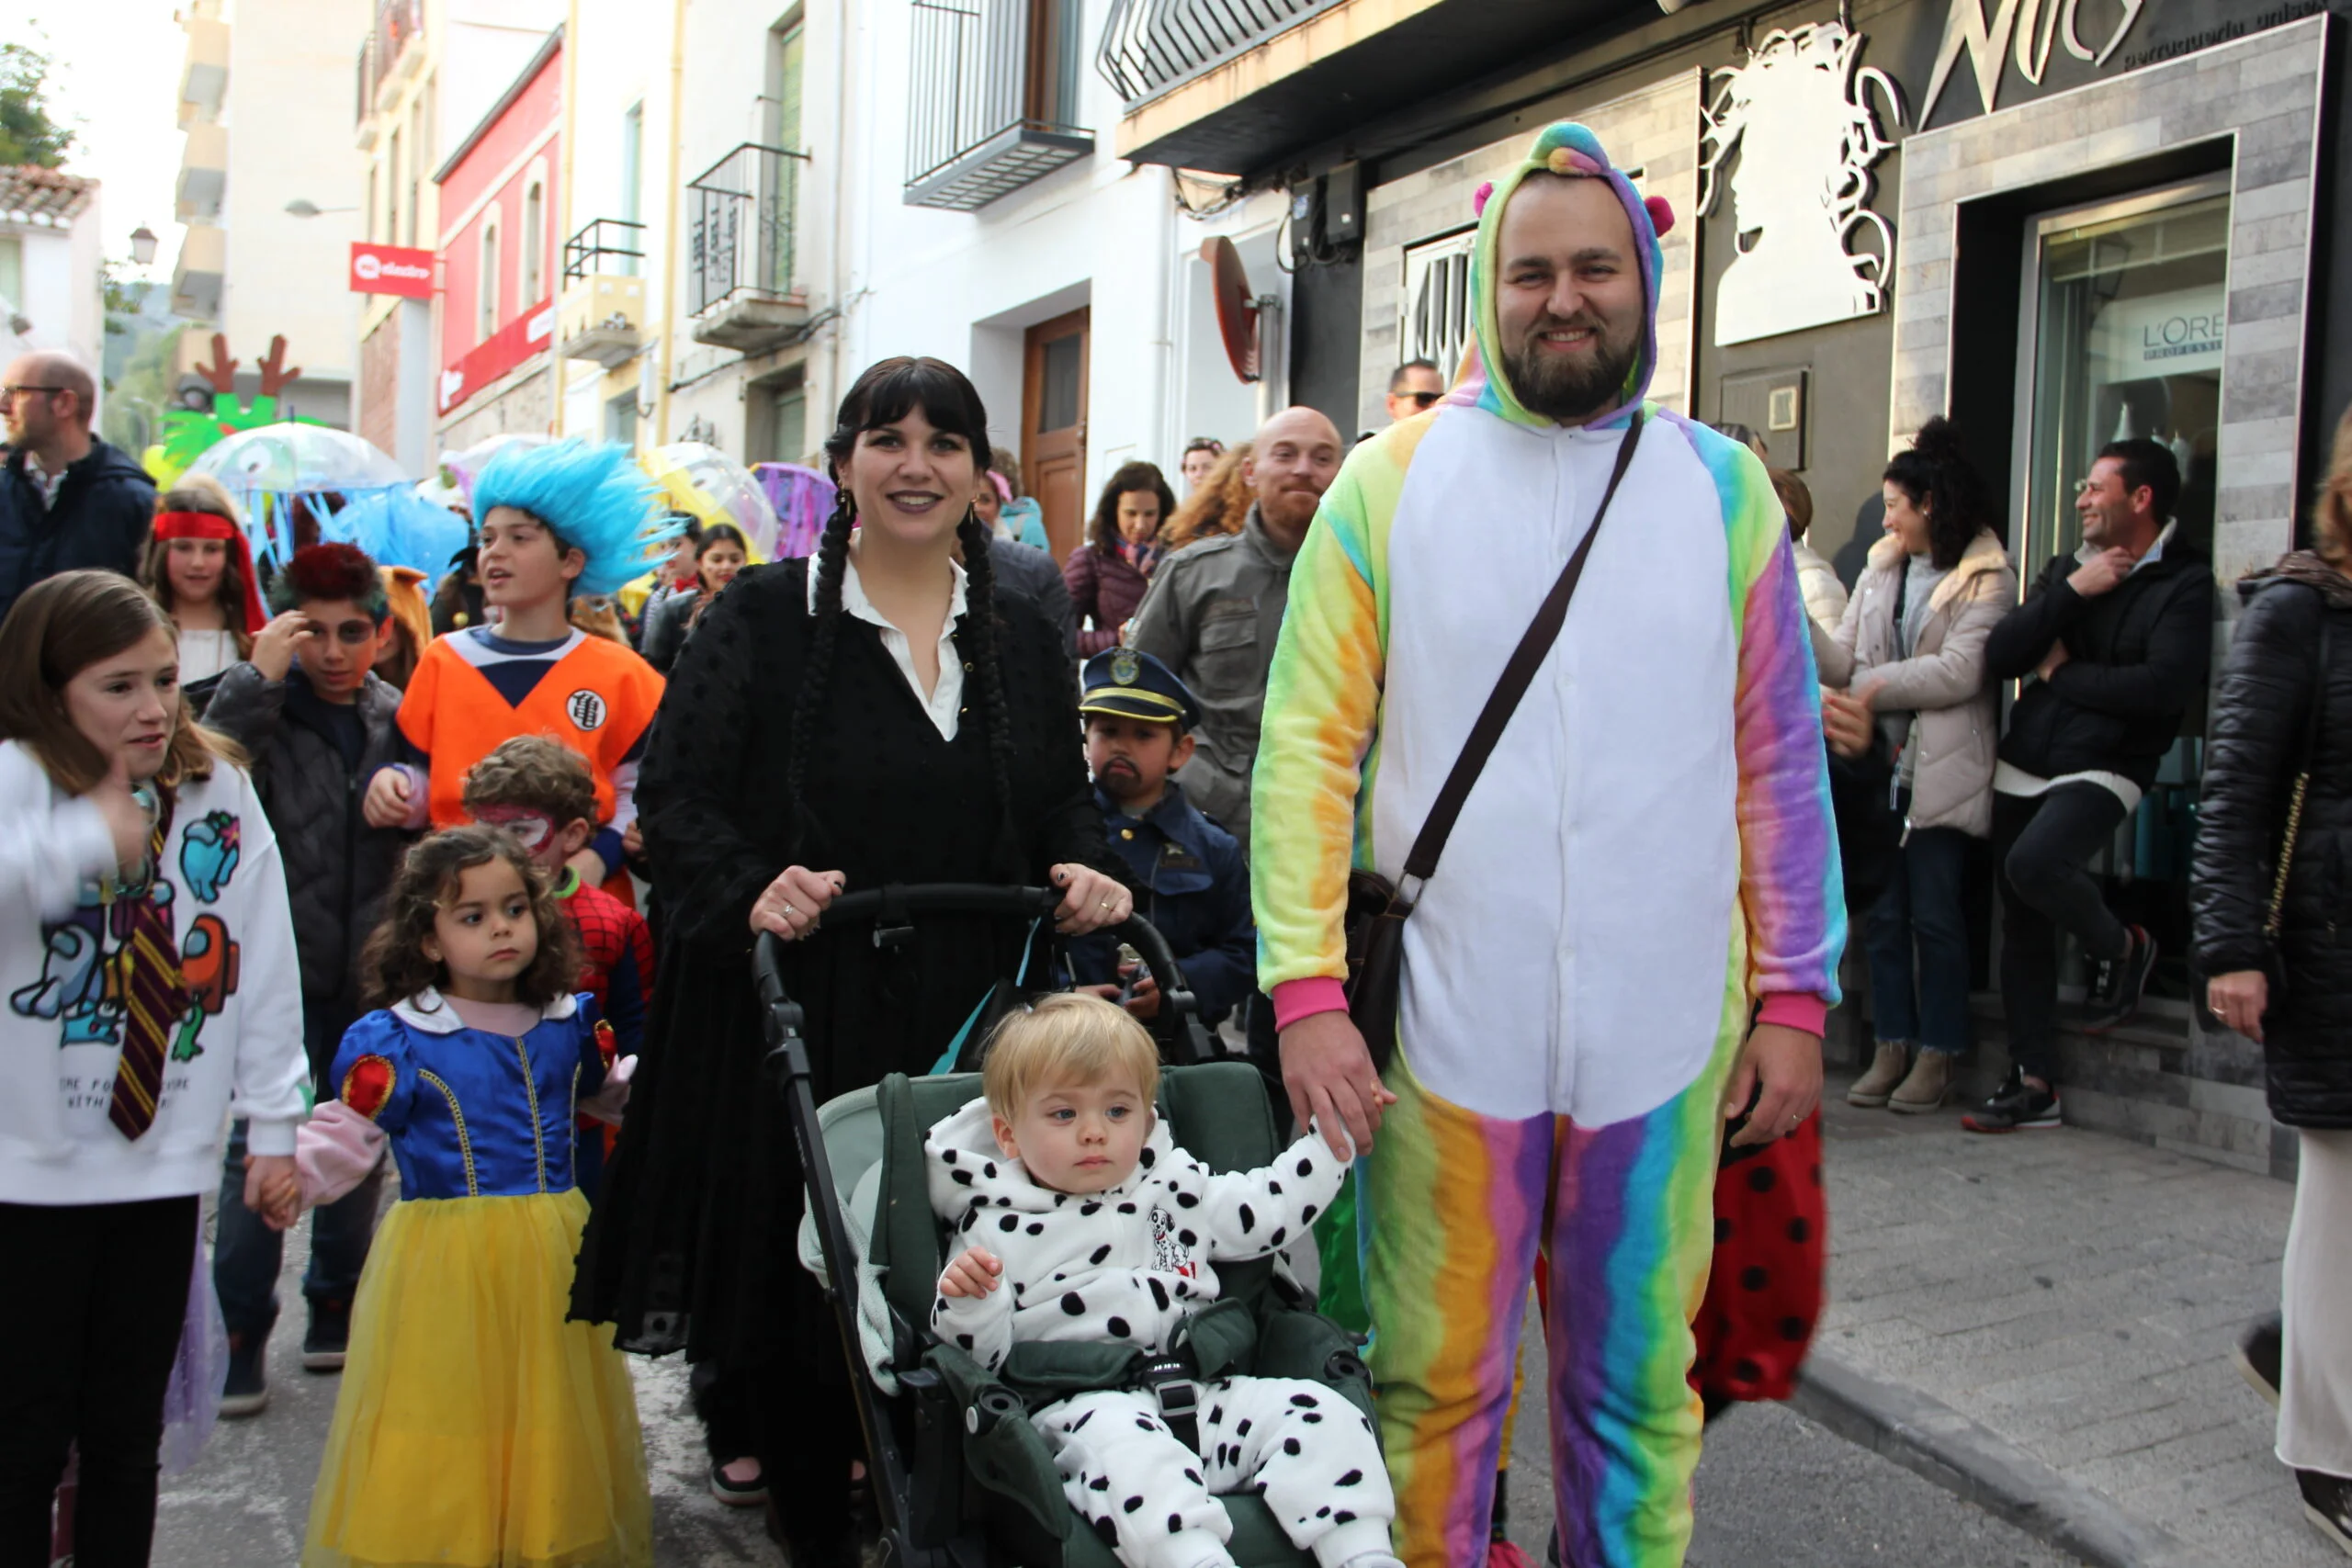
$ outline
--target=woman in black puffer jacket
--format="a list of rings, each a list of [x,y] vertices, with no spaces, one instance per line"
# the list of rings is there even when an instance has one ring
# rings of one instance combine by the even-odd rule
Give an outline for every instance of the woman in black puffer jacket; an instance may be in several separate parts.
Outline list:
[[[2248,602],[2231,647],[2211,720],[2190,900],[2212,1019],[2264,1045],[2269,1105],[2276,1121],[2301,1130],[2301,1158],[2293,1217],[2282,1268],[2284,1359],[2276,1372],[2261,1369],[2280,1392],[2277,1454],[2294,1470],[2310,1515],[2352,1551],[2352,1319],[2341,1308],[2352,1292],[2352,413],[2337,428],[2331,475],[2314,511],[2315,553],[2296,552],[2241,586]],[[2310,769],[2275,941],[2266,929],[2296,779]],[[2260,1369],[2259,1329],[2244,1354]]]

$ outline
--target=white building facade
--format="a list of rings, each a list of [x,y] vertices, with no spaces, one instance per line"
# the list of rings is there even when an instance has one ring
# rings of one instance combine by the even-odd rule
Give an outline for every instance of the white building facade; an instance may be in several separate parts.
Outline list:
[[[1130,166],[1111,150],[1121,102],[1093,65],[1108,0],[919,0],[844,7],[831,0],[780,10],[744,0],[706,0],[688,10],[675,346],[667,437],[706,439],[746,461],[804,460],[818,449],[841,396],[865,365],[892,355],[933,355],[967,369],[989,411],[991,443],[1020,457],[1023,487],[1040,495],[1057,551],[1075,546],[1101,480],[1124,461],[1148,458],[1172,475],[1189,436],[1243,440],[1284,396],[1281,367],[1287,283],[1274,254],[1284,207],[1277,195],[1232,203],[1205,221],[1183,215],[1169,169]],[[1215,234],[1236,241],[1253,296],[1271,299],[1264,322],[1268,379],[1246,385],[1227,364],[1200,247]],[[740,236],[763,223],[789,190],[789,260],[777,243],[763,262]],[[1216,192],[1187,185],[1196,205]]]
[[[325,85],[344,83],[371,24],[368,0],[195,0],[181,17],[189,39],[178,113],[186,134],[175,211],[187,227],[173,276],[173,309],[204,325],[183,335],[180,371],[189,373],[209,354],[213,332],[224,334],[238,367],[236,390],[248,400],[261,389],[262,361],[276,336],[287,340],[279,367],[301,370],[280,401],[303,417],[339,426],[350,424],[358,312],[346,286],[349,243],[361,235],[362,164],[352,152],[347,99]]]
[[[0,352],[8,357],[37,349],[62,349],[91,367],[100,364],[104,343],[98,181],[35,166],[0,168]]]

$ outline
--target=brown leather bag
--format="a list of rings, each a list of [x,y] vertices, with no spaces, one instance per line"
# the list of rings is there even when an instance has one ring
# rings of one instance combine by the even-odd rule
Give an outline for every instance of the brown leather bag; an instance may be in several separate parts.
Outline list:
[[[1351,874],[1343,921],[1346,942],[1348,1010],[1379,1070],[1386,1071],[1396,1041],[1401,977],[1403,930],[1484,767],[1565,624],[1566,614],[1610,505],[1634,457],[1645,420],[1638,408],[1627,428],[1594,519],[1508,661],[1407,857],[1400,886],[1367,870]]]

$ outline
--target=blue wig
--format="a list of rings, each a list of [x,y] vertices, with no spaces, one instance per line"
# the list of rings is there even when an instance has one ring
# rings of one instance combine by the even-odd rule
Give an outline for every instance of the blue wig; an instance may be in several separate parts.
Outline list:
[[[495,457],[478,477],[472,497],[478,525],[496,507],[511,507],[539,520],[564,547],[581,549],[586,564],[570,590],[575,595],[610,594],[650,570],[679,530],[664,523],[654,485],[637,466],[628,448],[614,443],[593,445],[576,439],[546,446],[511,446]]]
[[[322,542],[350,543],[379,565],[410,568],[426,574],[427,592],[447,570],[450,558],[467,547],[469,532],[464,518],[419,496],[413,486],[402,486],[362,495],[325,520],[321,528]]]

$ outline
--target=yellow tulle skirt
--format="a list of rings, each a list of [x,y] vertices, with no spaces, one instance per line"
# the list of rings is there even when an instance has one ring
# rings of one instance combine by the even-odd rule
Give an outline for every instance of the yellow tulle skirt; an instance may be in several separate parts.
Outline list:
[[[631,1378],[606,1329],[564,1320],[587,1203],[577,1193],[399,1201],[376,1235],[354,1304],[348,1359],[310,1515],[303,1568],[644,1568],[651,1563],[650,1502]]]

